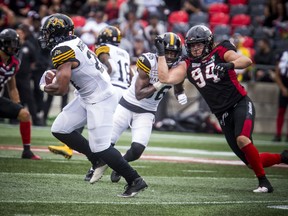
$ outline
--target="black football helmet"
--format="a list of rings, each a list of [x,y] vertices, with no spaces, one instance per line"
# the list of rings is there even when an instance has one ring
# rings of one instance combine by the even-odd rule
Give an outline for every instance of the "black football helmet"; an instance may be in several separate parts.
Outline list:
[[[180,37],[176,34],[171,32],[167,32],[159,36],[162,37],[165,49],[165,56],[167,64],[169,68],[177,61],[178,61],[182,53],[182,43]]]
[[[68,39],[70,35],[71,36],[74,35],[74,24],[72,20],[66,15],[64,14],[57,13],[49,16],[45,21],[41,28],[40,32],[39,43],[42,49],[46,48],[51,49],[59,43],[64,41]]]
[[[16,31],[10,28],[8,28],[3,30],[2,30],[0,34],[0,48],[3,52],[9,56],[16,55],[20,48],[20,43],[19,36]]]
[[[111,44],[117,46],[118,46],[121,41],[122,37],[120,30],[117,27],[113,26],[108,26],[106,27],[100,31],[96,42],[96,45],[99,45],[103,43]]]
[[[203,25],[198,25],[191,27],[189,31],[187,33],[185,39],[185,46],[188,56],[193,58],[196,59],[202,58],[210,53],[213,47],[214,42],[214,38],[212,33],[210,29],[207,27]],[[194,43],[204,43],[204,45],[205,45],[202,53],[201,56],[194,57],[191,53],[191,45]]]

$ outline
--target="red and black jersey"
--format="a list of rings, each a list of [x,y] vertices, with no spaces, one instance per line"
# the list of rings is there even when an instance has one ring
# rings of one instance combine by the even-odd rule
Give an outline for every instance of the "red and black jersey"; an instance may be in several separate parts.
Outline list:
[[[217,75],[213,73],[214,66],[220,63],[225,63],[224,56],[225,52],[231,50],[236,51],[236,47],[228,41],[223,41],[214,48],[208,56],[199,61],[193,61],[193,58],[184,58],[187,66],[187,77],[190,82],[195,85],[209,106],[212,112],[216,114],[222,113],[236,104],[239,100],[243,98],[247,93],[243,86],[238,82],[237,78],[236,73],[233,69],[228,71],[225,75],[225,77],[220,80],[220,79]]]
[[[0,57],[0,92],[1,92],[5,85],[11,78],[13,76],[18,72],[20,64],[19,60],[16,57],[12,56],[9,61],[7,65],[6,66]]]

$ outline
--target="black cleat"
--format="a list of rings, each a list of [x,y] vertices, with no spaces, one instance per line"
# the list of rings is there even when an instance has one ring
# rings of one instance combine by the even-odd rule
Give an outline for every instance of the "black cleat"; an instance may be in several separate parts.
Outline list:
[[[116,183],[120,181],[121,177],[121,175],[120,175],[115,171],[113,170],[111,174],[110,178],[113,183]]]
[[[281,154],[281,163],[283,163],[288,164],[288,150],[284,150]]]
[[[281,136],[275,135],[273,139],[271,140],[274,142],[281,142]]]
[[[93,167],[91,167],[88,171],[84,179],[84,181],[90,181],[91,177],[92,178],[94,171]]]
[[[266,177],[267,176],[262,176],[264,177],[258,177],[259,183],[259,185],[257,189],[253,190],[254,193],[272,193],[274,189],[273,188],[269,181]]]
[[[144,190],[149,187],[148,186],[144,180],[143,178],[139,177],[133,181],[131,185],[127,184],[125,187],[125,189],[124,193],[118,195],[119,197],[128,198],[133,197],[139,193],[139,192]]]
[[[37,155],[36,155],[30,150],[24,150],[22,153],[22,154],[21,158],[24,159],[39,160],[41,160],[41,157]]]

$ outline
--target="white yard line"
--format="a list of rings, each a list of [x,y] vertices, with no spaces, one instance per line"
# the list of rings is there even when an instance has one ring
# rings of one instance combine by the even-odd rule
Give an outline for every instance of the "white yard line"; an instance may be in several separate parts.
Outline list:
[[[126,202],[116,201],[118,202],[94,201],[89,202],[83,201],[61,201],[49,201],[29,200],[25,200],[21,201],[21,200],[17,201],[13,200],[0,200],[0,203],[29,203],[50,204],[102,204],[123,205],[155,205],[155,202],[146,202],[142,200],[140,201],[142,202],[135,202],[135,199],[131,199],[129,199],[134,201],[132,202]],[[218,201],[188,202],[157,202],[157,205],[219,205],[238,204],[258,204],[279,203],[288,203],[288,200],[268,200],[264,201],[250,200],[246,200],[244,201],[226,201],[220,202],[222,201]],[[281,205],[282,207],[286,207],[287,210],[287,205]]]

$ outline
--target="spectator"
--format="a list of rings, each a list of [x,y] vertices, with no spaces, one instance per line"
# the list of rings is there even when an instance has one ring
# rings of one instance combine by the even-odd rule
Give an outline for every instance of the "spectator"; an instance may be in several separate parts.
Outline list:
[[[138,35],[138,36],[135,37],[133,43],[133,48],[132,52],[130,56],[131,58],[131,67],[133,67],[133,69],[136,69],[136,63],[138,59],[143,53],[148,52],[148,49],[147,44],[144,43],[147,42],[143,36]]]
[[[159,20],[159,15],[155,12],[153,13],[149,13],[149,20],[148,27],[147,25],[144,29],[144,33],[145,37],[147,40],[149,44],[149,47],[152,52],[155,51],[154,42],[155,37],[158,35],[165,34],[163,33],[167,30],[163,22]]]
[[[105,15],[103,11],[98,10],[96,11],[90,11],[89,13],[89,17],[86,21],[85,25],[82,27],[81,32],[82,32],[81,39],[84,39],[86,44],[87,44],[90,46],[94,44],[95,44],[96,40],[94,39],[97,38],[98,34],[102,29],[108,25],[105,21]]]
[[[130,41],[134,41],[134,37],[137,35],[143,35],[143,27],[141,23],[134,13],[134,11],[130,11],[125,14],[125,21],[121,22],[120,26],[120,30],[123,34],[123,37]]]
[[[79,15],[83,16],[87,18],[90,13],[90,12],[94,11],[92,12],[100,11],[104,11],[105,9],[104,7],[99,0],[87,0],[85,4],[81,7],[79,11]]]
[[[119,9],[119,15],[118,17],[120,21],[124,21],[127,20],[127,13],[130,12],[134,14],[135,14],[136,19],[141,19],[143,16],[145,11],[145,7],[137,2],[137,0],[127,0],[127,1],[122,3]]]
[[[258,41],[256,47],[256,52],[254,56],[254,62],[255,64],[253,73],[255,74],[255,81],[268,82],[273,82],[274,72],[274,66],[276,63],[275,53],[273,51],[270,42],[268,38],[263,38]]]
[[[201,0],[184,0],[183,5],[183,10],[185,10],[189,15],[200,12],[200,11],[204,11],[204,8],[203,8]]]
[[[16,20],[15,19],[15,14],[11,9],[10,10],[8,6],[3,3],[0,3],[0,31],[1,31],[6,28],[10,27],[14,25]]]

